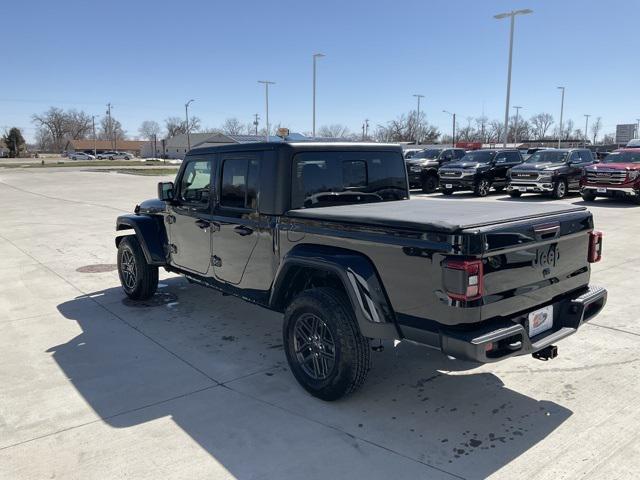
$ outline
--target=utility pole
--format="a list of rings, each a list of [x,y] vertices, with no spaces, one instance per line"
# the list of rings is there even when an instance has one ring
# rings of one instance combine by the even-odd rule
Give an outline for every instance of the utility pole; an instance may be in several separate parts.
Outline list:
[[[456,148],[455,147],[456,123],[456,113],[452,113],[448,111],[444,110],[443,109],[443,113],[446,113],[452,116],[453,121],[452,136],[452,147]]]
[[[270,137],[269,110],[269,85],[274,85],[275,82],[267,80],[261,80],[257,83],[265,85],[265,94],[266,116],[266,142],[269,142]]]
[[[425,95],[417,94],[412,95],[417,98],[417,108],[416,129],[416,145],[419,145],[420,135],[420,102],[422,97],[423,99]]]
[[[94,146],[93,151],[94,155],[94,159],[96,156],[96,149],[97,151],[96,145],[97,141],[95,127],[95,115],[92,115],[92,126]]]
[[[516,144],[516,148],[517,148],[518,130],[519,114],[519,110],[523,107],[519,106],[513,106],[513,107],[516,111],[516,116],[514,128],[514,144]]]
[[[637,124],[636,131],[636,138],[640,138],[640,118],[637,118],[636,120]]]
[[[112,128],[111,107],[111,103],[107,104],[108,125],[108,134],[109,140],[113,149],[115,150],[113,137]]]
[[[563,109],[564,103],[565,87],[563,86],[556,87],[562,91],[561,100],[560,125],[559,123],[558,149],[559,148],[561,147],[561,143],[563,128]]]
[[[369,122],[369,118],[365,119],[363,126],[363,141],[367,139],[368,138]]]
[[[255,113],[254,115],[254,119],[253,124],[255,128],[255,133],[256,137],[258,135],[258,131],[259,119],[260,118],[258,113]]]
[[[317,70],[316,63],[317,59],[326,56],[321,53],[317,53],[313,55],[313,108],[312,135],[314,139],[316,136],[316,68]]]
[[[509,46],[508,69],[506,100],[505,112],[504,133],[503,147],[506,147],[508,130],[510,96],[511,86],[512,59],[515,18],[518,15],[523,15],[532,13],[532,10],[528,9],[524,9],[498,14],[493,17],[498,20],[509,17],[510,19],[510,39]]]
[[[588,114],[584,114],[585,120],[584,140],[584,145],[586,148],[588,137],[588,125],[589,117],[592,115]]]
[[[194,99],[190,99],[185,105],[185,116],[186,122],[185,126],[187,138],[187,152],[191,149],[190,144],[190,126],[188,112],[188,108],[191,103],[194,102]]]

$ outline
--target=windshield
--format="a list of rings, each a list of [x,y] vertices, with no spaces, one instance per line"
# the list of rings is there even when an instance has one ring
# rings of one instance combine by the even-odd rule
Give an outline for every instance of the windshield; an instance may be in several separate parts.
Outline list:
[[[436,159],[439,155],[441,151],[440,149],[427,149],[418,152],[411,157],[411,158],[416,159]]]
[[[359,203],[366,203],[404,199],[408,198],[406,179],[406,171],[403,159],[398,153],[392,152],[304,152],[296,155],[293,162],[292,208],[306,208]]]
[[[549,150],[547,151],[538,151],[532,154],[525,162],[529,164],[552,163],[562,163],[566,160],[568,153],[567,151]]]
[[[475,152],[471,152],[466,154],[461,160],[461,162],[468,163],[488,163],[495,157],[496,151],[477,151]]]
[[[615,152],[610,154],[604,158],[601,162],[602,163],[640,163],[640,150],[637,152],[629,152],[631,151],[623,152]]]

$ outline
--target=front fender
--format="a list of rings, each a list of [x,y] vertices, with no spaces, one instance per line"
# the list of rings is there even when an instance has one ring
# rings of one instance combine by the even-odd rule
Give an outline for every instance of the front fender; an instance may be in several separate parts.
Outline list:
[[[116,223],[116,230],[119,231],[133,229],[141,245],[147,262],[151,265],[165,265],[167,262],[167,247],[168,243],[166,231],[162,216],[125,214],[118,217]],[[116,237],[115,242],[117,247],[123,237]]]
[[[392,339],[401,338],[396,323],[395,314],[378,274],[371,260],[361,253],[343,248],[311,244],[304,244],[296,246],[286,254],[276,274],[270,297],[270,307],[279,310],[284,310],[283,299],[287,298],[287,290],[293,287],[290,284],[292,270],[301,267],[335,274],[342,284],[352,306],[362,334],[366,337]]]

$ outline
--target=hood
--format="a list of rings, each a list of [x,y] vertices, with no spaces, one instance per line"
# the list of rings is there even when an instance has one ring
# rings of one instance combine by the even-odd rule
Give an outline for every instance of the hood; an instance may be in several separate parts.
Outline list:
[[[470,162],[450,161],[452,162],[447,162],[443,168],[453,168],[457,169],[476,168],[476,169],[483,166],[488,166],[488,164],[476,162]]]
[[[434,159],[419,158],[417,159],[411,158],[406,160],[407,165],[411,166],[412,165],[416,165],[420,166],[428,164],[438,164],[438,160]]]
[[[596,171],[619,170],[640,170],[640,164],[636,163],[599,163],[601,164],[590,165],[587,169]]]
[[[135,209],[135,213],[142,213],[151,214],[164,212],[166,209],[166,204],[164,201],[157,199],[149,199],[144,201],[137,205]]]
[[[549,163],[531,164],[523,163],[512,168],[512,170],[533,171],[531,170],[546,171],[552,171],[566,166],[566,163]]]

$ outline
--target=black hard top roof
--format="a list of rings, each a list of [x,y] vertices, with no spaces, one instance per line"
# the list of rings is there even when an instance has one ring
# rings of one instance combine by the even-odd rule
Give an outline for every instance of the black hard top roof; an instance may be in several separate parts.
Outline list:
[[[401,152],[402,148],[399,144],[371,143],[359,142],[262,142],[260,143],[246,143],[207,147],[195,148],[189,151],[189,154],[201,154],[226,152],[247,151],[282,150],[287,150],[293,153],[300,151],[388,151]]]

